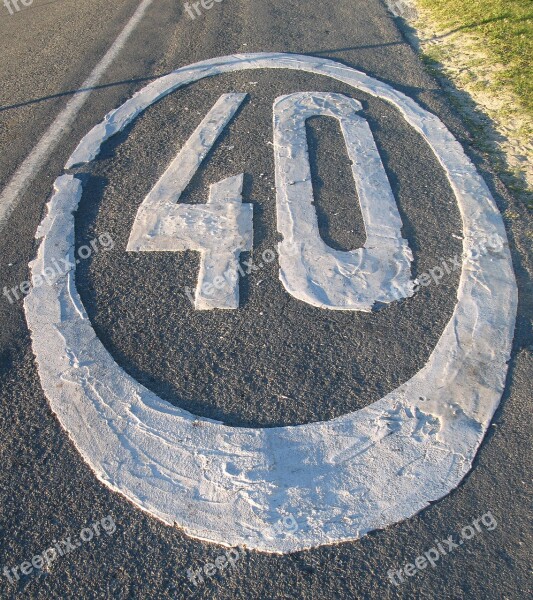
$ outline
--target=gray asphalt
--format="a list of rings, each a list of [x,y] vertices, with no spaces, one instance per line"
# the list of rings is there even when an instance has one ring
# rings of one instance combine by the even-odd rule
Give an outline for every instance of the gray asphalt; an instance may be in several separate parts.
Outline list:
[[[55,178],[80,138],[109,111],[157,76],[196,61],[237,52],[282,51],[328,57],[358,68],[408,94],[444,121],[483,173],[505,217],[520,291],[519,316],[506,393],[471,473],[457,490],[413,518],[357,541],[279,557],[243,550],[235,567],[195,587],[186,577],[186,568],[199,569],[223,552],[222,547],[196,541],[146,515],[98,483],[51,412],[40,387],[22,307],[0,296],[0,568],[18,565],[58,541],[111,514],[118,528],[12,584],[0,574],[0,598],[468,598],[522,598],[531,585],[531,427],[527,421],[533,371],[531,325],[531,219],[471,147],[472,135],[402,35],[401,28],[379,0],[340,0],[334,3],[224,0],[192,21],[177,1],[156,0],[32,185],[0,236],[0,290],[28,279],[27,265],[35,253],[34,235]],[[296,90],[341,91],[362,101],[397,199],[418,275],[460,252],[461,222],[454,198],[430,150],[390,106],[325,79],[293,72],[251,71],[204,80],[171,95],[147,111],[125,133],[106,144],[103,155],[91,168],[83,168],[86,187],[76,219],[78,247],[104,232],[111,236],[116,246],[81,263],[76,282],[98,336],[123,368],[163,398],[196,414],[239,426],[279,426],[328,419],[370,404],[408,379],[424,365],[454,308],[458,272],[407,300],[369,314],[321,311],[294,300],[280,286],[274,261],[241,280],[241,308],[228,314],[194,312],[183,290],[195,286],[198,260],[194,254],[128,254],[124,250],[137,207],[172,158],[222,92],[247,91],[248,100],[183,196],[183,201],[204,202],[209,183],[245,171],[244,201],[254,203],[254,251],[243,259],[261,263],[261,253],[276,245],[271,119],[273,98]],[[17,167],[122,29],[137,2],[36,2],[12,16],[0,4],[0,156],[0,189]],[[337,127],[326,119],[314,119],[309,134],[315,192],[322,237],[340,250],[358,247],[363,239],[362,217],[349,200],[355,194]],[[493,531],[483,531],[437,564],[395,587],[386,571],[400,568],[489,510],[499,523]]]

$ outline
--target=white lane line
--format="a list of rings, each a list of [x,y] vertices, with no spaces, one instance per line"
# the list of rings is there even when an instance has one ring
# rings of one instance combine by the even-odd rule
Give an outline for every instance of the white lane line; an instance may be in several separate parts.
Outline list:
[[[79,112],[87,100],[92,90],[86,88],[92,88],[100,81],[105,72],[117,56],[153,1],[154,0],[142,0],[135,12],[117,38],[86,80],[81,84],[80,89],[69,101],[44,134],[38,143],[18,168],[7,185],[0,194],[0,232],[4,227],[12,212],[48,157],[55,148],[64,134],[68,131]]]

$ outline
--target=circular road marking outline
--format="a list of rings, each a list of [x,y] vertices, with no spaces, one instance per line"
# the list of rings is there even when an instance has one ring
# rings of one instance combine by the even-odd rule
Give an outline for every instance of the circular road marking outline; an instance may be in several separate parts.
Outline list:
[[[193,64],[154,81],[112,112],[85,136],[67,163],[67,168],[94,159],[104,141],[130,123],[140,112],[173,90],[203,78],[244,69],[275,68],[294,69],[327,76],[390,102],[429,144],[445,172],[458,201],[464,225],[463,264],[455,309],[426,365],[408,381],[370,406],[330,421],[267,429],[238,428],[195,416],[164,401],[127,375],[98,340],[75,288],[74,266],[51,286],[34,287],[24,303],[41,382],[52,409],[88,465],[102,482],[163,522],[181,527],[191,537],[227,545],[242,545],[265,552],[285,553],[358,538],[366,533],[406,519],[454,489],[467,474],[504,389],[516,317],[517,291],[503,220],[486,185],[459,144],[439,119],[402,93],[358,71],[327,59],[295,55],[259,53],[227,56]],[[74,255],[74,215],[82,193],[81,182],[69,173],[56,179],[54,193],[35,237],[42,238],[36,259],[30,265],[33,276],[40,273],[55,260]],[[491,235],[503,240],[502,249],[472,258],[479,246]],[[297,530],[279,533],[271,526],[290,513],[298,521]]]

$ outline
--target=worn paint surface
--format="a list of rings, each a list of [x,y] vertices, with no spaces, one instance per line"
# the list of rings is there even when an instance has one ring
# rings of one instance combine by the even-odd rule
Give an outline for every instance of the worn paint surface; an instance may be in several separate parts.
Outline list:
[[[412,99],[364,74],[329,60],[295,55],[261,54],[227,56],[183,68],[154,82],[108,116],[84,138],[67,164],[73,165],[94,159],[104,141],[121,129],[154,101],[187,83],[212,75],[249,68],[281,68],[298,69],[331,77],[391,102],[430,145],[444,170],[455,193],[464,223],[464,260],[455,311],[426,365],[410,380],[380,400],[363,409],[326,422],[271,429],[232,428],[211,420],[201,419],[162,400],[128,376],[115,362],[96,336],[76,290],[73,269],[51,286],[35,287],[24,302],[41,381],[52,408],[86,461],[101,481],[162,521],[180,526],[191,536],[228,545],[243,544],[262,551],[283,553],[352,539],[407,518],[451,491],[467,473],[503,392],[514,327],[517,297],[510,255],[505,242],[499,250],[474,257],[476,249],[491,235],[507,240],[500,215],[487,187],[459,145],[438,118],[420,108]],[[42,240],[36,260],[30,266],[35,275],[54,261],[74,254],[74,212],[82,195],[81,183],[70,174],[56,179],[55,191],[37,235]],[[296,532],[273,536],[271,523],[288,513],[303,517]]]

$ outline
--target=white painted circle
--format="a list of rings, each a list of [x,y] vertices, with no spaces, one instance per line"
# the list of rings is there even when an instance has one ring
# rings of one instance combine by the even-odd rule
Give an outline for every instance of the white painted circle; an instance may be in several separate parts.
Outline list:
[[[464,224],[464,260],[455,310],[426,365],[413,378],[374,404],[330,421],[272,429],[233,428],[214,421],[199,418],[164,401],[129,377],[115,362],[97,338],[75,288],[73,269],[58,278],[52,286],[34,287],[24,303],[42,385],[53,410],[90,467],[101,481],[165,523],[178,525],[190,536],[227,545],[244,545],[257,550],[282,553],[359,538],[366,533],[406,519],[454,489],[466,475],[503,392],[516,315],[517,291],[502,219],[485,183],[443,123],[403,94],[358,71],[326,59],[294,55],[261,53],[217,58],[180,69],[153,82],[111,113],[83,139],[66,166],[92,161],[104,141],[123,128],[152,103],[181,86],[209,76],[246,69],[287,68],[327,76],[392,103],[415,130],[425,138],[441,164],[456,195]],[[36,260],[30,265],[34,275],[67,255],[74,257],[74,212],[81,197],[81,183],[70,174],[56,179],[55,191],[36,236],[42,239]],[[470,257],[490,235],[505,241],[500,250],[482,253],[476,261]],[[290,514],[298,524],[289,531],[275,525]]]

